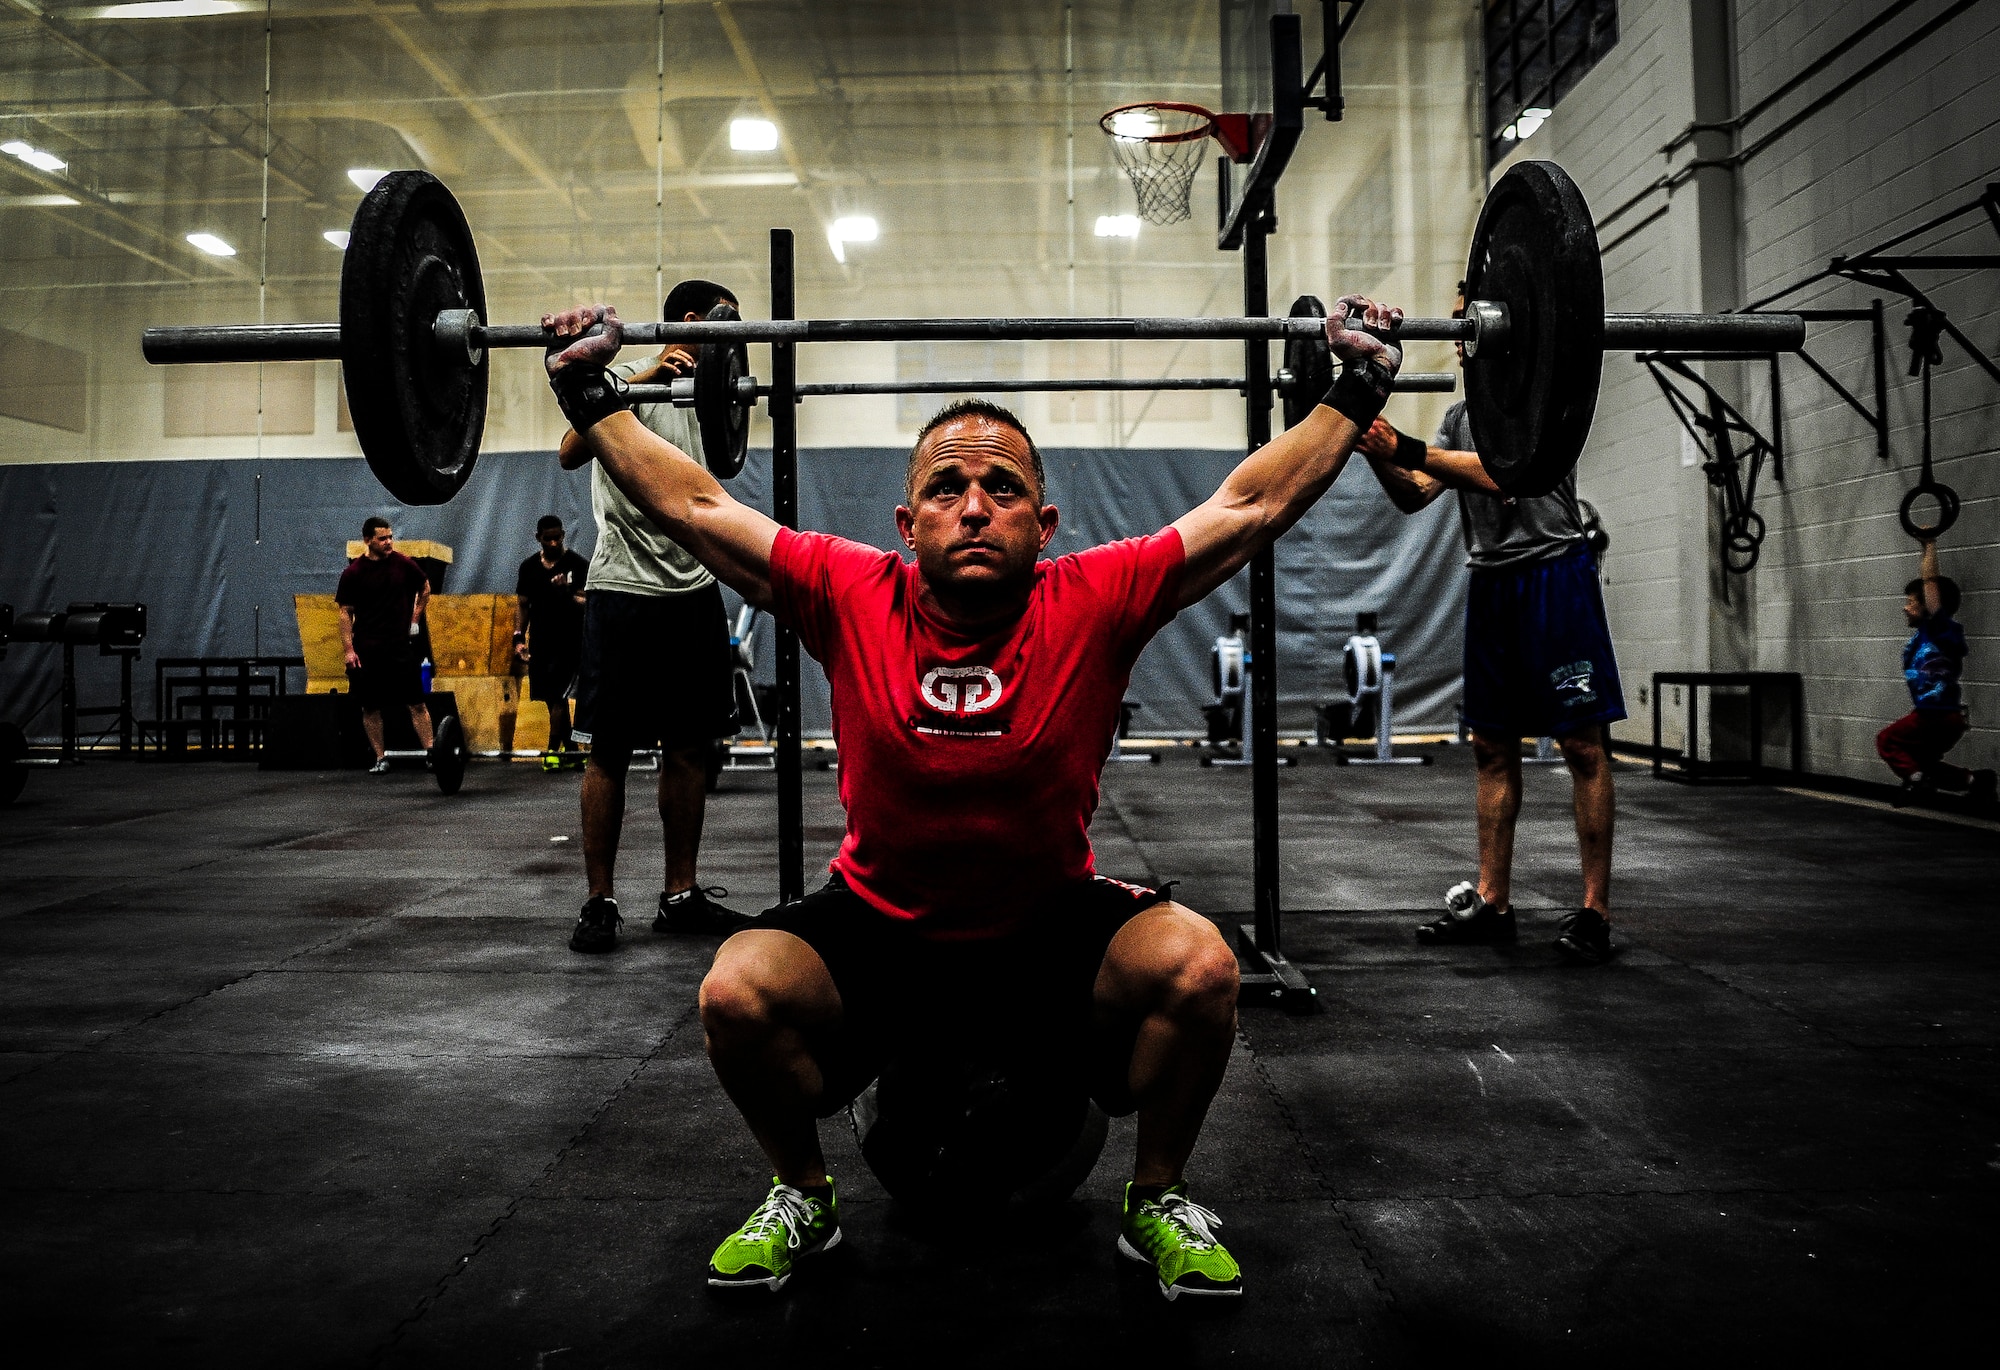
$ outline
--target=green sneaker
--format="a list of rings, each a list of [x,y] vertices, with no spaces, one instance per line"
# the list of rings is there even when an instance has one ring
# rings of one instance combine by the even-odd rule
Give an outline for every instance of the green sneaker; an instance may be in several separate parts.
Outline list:
[[[837,1199],[823,1201],[775,1180],[769,1194],[744,1225],[721,1243],[710,1260],[708,1285],[719,1288],[762,1286],[776,1293],[790,1280],[797,1259],[838,1246],[842,1236],[837,1219]]]
[[[1185,1184],[1172,1185],[1156,1200],[1142,1200],[1134,1205],[1129,1183],[1118,1250],[1130,1259],[1154,1267],[1162,1294],[1170,1301],[1183,1294],[1205,1296],[1241,1296],[1242,1278],[1239,1266],[1211,1230],[1222,1225],[1218,1216],[1187,1199]]]

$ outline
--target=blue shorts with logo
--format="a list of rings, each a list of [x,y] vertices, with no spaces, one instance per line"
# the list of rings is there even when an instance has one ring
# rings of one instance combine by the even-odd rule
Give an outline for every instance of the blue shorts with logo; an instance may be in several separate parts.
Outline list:
[[[1469,729],[1503,737],[1559,736],[1592,724],[1607,724],[1627,717],[1595,563],[1587,545],[1580,542],[1558,558],[1472,574],[1465,623],[1463,713]]]

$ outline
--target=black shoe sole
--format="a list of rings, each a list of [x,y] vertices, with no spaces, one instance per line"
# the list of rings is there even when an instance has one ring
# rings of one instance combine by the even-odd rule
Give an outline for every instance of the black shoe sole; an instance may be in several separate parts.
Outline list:
[[[615,949],[616,945],[615,938],[600,945],[580,944],[577,938],[573,937],[569,942],[570,949],[576,952],[590,954],[598,954],[607,953]]]
[[[1566,938],[1559,938],[1553,944],[1556,950],[1567,960],[1574,964],[1600,965],[1609,961],[1616,953],[1616,948],[1608,945],[1601,948],[1574,942]]]

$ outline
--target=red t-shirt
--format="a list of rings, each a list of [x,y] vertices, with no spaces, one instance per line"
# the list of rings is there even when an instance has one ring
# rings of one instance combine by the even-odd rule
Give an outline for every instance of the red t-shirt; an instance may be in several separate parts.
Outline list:
[[[1146,642],[1175,615],[1185,553],[1177,530],[1038,562],[1026,608],[1018,619],[969,635],[939,621],[919,603],[920,571],[894,554],[832,536],[782,530],[773,549],[771,571],[776,617],[796,630],[829,679],[847,834],[832,865],[864,901],[891,917],[915,921],[927,937],[959,941],[1015,931],[1051,892],[1095,873],[1088,829],[1131,669]]]

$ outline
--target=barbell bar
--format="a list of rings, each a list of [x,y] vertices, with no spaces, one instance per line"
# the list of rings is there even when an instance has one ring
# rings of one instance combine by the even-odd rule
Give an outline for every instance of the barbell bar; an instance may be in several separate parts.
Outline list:
[[[1281,340],[1322,336],[1325,323],[1307,318],[1021,318],[991,319],[754,320],[624,324],[623,340],[638,347],[679,343],[1042,341],[1101,340]],[[143,355],[154,364],[267,362],[341,359],[342,329],[338,322],[259,325],[201,325],[147,328],[142,337]],[[1749,353],[1799,350],[1805,343],[1806,320],[1795,314],[1606,314],[1603,347],[1611,351],[1710,349]],[[546,348],[553,336],[536,325],[486,325],[474,317],[446,318],[441,315],[433,331],[442,349]],[[1406,318],[1396,334],[1402,341],[1461,341],[1492,356],[1505,352],[1506,323],[1467,318]]]
[[[469,480],[483,428],[491,350],[501,347],[544,348],[552,339],[539,325],[489,325],[482,279],[470,228],[455,197],[429,173],[400,170],[382,178],[357,208],[342,269],[339,323],[148,328],[141,344],[148,360],[164,364],[340,359],[357,437],[373,471],[392,495],[410,504],[449,500]],[[1486,196],[1474,233],[1465,276],[1466,318],[1405,318],[1397,334],[1403,341],[1455,341],[1464,347],[1466,414],[1481,461],[1498,486],[1515,497],[1546,494],[1570,475],[1589,434],[1606,350],[1695,350],[1762,355],[1803,348],[1807,322],[1797,314],[1606,314],[1598,241],[1589,207],[1571,178],[1552,162],[1524,161],[1511,166]],[[742,320],[725,304],[703,321],[626,324],[623,338],[634,345],[697,344],[695,406],[707,465],[726,478],[741,469],[749,440],[748,343],[1043,340],[1264,340],[1285,342],[1287,421],[1297,422],[1332,380],[1322,303],[1306,295],[1285,318],[1003,318]]]
[[[793,392],[797,398],[866,395],[1193,391],[1245,391],[1247,382],[1239,377],[1172,377],[1149,379],[1107,378],[1080,378],[1065,380],[1000,379],[952,380],[916,380],[798,383]],[[693,377],[679,377],[668,383],[628,383],[624,396],[636,403],[668,403],[678,407],[693,407],[697,401]],[[1457,375],[1451,372],[1408,372],[1397,375],[1393,388],[1400,393],[1451,393],[1456,389]],[[740,377],[734,390],[738,403],[747,404],[772,393],[772,386],[758,383],[754,377]],[[1292,382],[1290,374],[1281,370],[1269,383],[1273,392],[1286,393]]]

